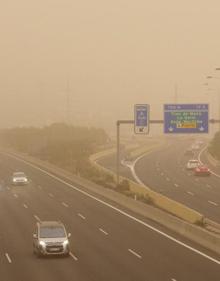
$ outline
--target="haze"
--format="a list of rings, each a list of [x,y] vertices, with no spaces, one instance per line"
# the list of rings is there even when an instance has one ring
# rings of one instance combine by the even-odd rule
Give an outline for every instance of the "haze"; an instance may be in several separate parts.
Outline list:
[[[0,127],[43,125],[54,122],[67,121],[77,125],[98,126],[107,128],[114,126],[116,119],[133,117],[133,104],[138,103],[151,103],[151,117],[161,119],[163,103],[176,102],[209,102],[212,107],[212,114],[215,118],[218,113],[217,96],[220,85],[217,81],[209,81],[208,89],[205,85],[207,75],[219,75],[213,71],[216,67],[220,67],[219,55],[220,43],[219,31],[220,21],[219,13],[220,7],[219,1],[189,1],[167,0],[151,1],[113,0],[109,1],[101,0],[83,0],[79,1],[67,0],[16,0],[12,1],[8,0],[1,3],[0,12],[0,32],[1,36],[0,69],[0,95],[1,99],[0,108]]]

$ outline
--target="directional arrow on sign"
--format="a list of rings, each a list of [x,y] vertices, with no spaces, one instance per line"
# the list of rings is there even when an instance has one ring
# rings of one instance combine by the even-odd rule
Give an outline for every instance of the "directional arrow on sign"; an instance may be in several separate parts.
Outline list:
[[[173,127],[169,127],[169,131],[172,132],[174,130]]]

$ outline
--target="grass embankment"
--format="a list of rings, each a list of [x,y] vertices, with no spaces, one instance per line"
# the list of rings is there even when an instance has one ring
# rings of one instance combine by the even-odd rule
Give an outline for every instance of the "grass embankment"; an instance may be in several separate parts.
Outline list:
[[[215,159],[220,160],[220,132],[217,132],[211,142],[208,148],[209,153],[215,158]]]

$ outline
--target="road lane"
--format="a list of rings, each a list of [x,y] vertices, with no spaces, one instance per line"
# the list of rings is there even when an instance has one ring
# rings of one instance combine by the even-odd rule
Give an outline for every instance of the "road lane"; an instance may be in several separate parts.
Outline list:
[[[31,225],[34,214],[39,216],[40,219],[46,219],[53,218],[57,215],[68,227],[72,234],[72,240],[74,247],[74,253],[79,259],[74,267],[75,275],[77,271],[80,277],[76,280],[165,280],[171,280],[172,275],[183,280],[207,280],[206,278],[210,277],[215,281],[219,273],[219,265],[212,262],[165,238],[140,224],[89,198],[73,190],[67,192],[66,186],[49,177],[45,181],[45,175],[22,166],[22,170],[27,168],[31,175],[36,175],[37,183],[32,176],[32,185],[25,190],[21,190],[17,201],[12,195],[13,190],[7,191],[7,196],[10,196],[16,202],[15,206],[19,207],[18,216],[20,213],[20,209],[27,213],[27,209],[23,208],[21,203],[24,199],[30,213],[31,222],[25,219],[26,225],[22,228],[21,232]],[[61,262],[57,275],[64,280],[72,271]],[[133,256],[129,255],[128,249],[131,249],[142,256],[141,261],[135,260]],[[100,226],[109,232],[108,237],[101,235],[99,230]],[[49,279],[55,276],[49,271],[54,268],[47,266],[47,273]],[[79,212],[87,217],[85,222],[76,216]],[[47,195],[53,189],[54,199]],[[70,208],[65,208],[61,202],[66,202]],[[42,189],[37,188],[40,181]],[[200,272],[194,269],[200,266]],[[42,278],[42,273],[37,274]],[[11,170],[5,173],[10,174]],[[15,166],[19,166],[18,162]],[[61,268],[64,268],[64,273]]]
[[[189,157],[184,156],[185,149],[190,146],[190,143],[178,141],[180,142],[174,142],[173,145],[163,151],[155,152],[145,156],[136,163],[135,172],[142,182],[154,190],[163,194],[200,212],[211,219],[220,222],[220,200],[219,202],[220,194],[220,188],[219,190],[220,179],[213,176],[207,177],[195,177],[191,171],[187,171],[185,167]],[[218,205],[213,208],[208,201],[216,202]],[[169,183],[166,179],[167,176],[170,180]],[[162,172],[164,176],[160,176]],[[174,186],[178,184],[178,187]]]

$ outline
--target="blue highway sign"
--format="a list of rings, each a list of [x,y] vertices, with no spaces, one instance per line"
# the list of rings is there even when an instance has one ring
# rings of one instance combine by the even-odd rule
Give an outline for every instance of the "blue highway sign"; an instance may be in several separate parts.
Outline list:
[[[148,134],[149,132],[149,114],[150,109],[149,105],[145,104],[136,104],[134,108],[134,130],[136,134]]]
[[[209,129],[209,108],[208,104],[164,104],[164,133],[171,134],[181,133],[185,134],[202,133],[208,133]]]

